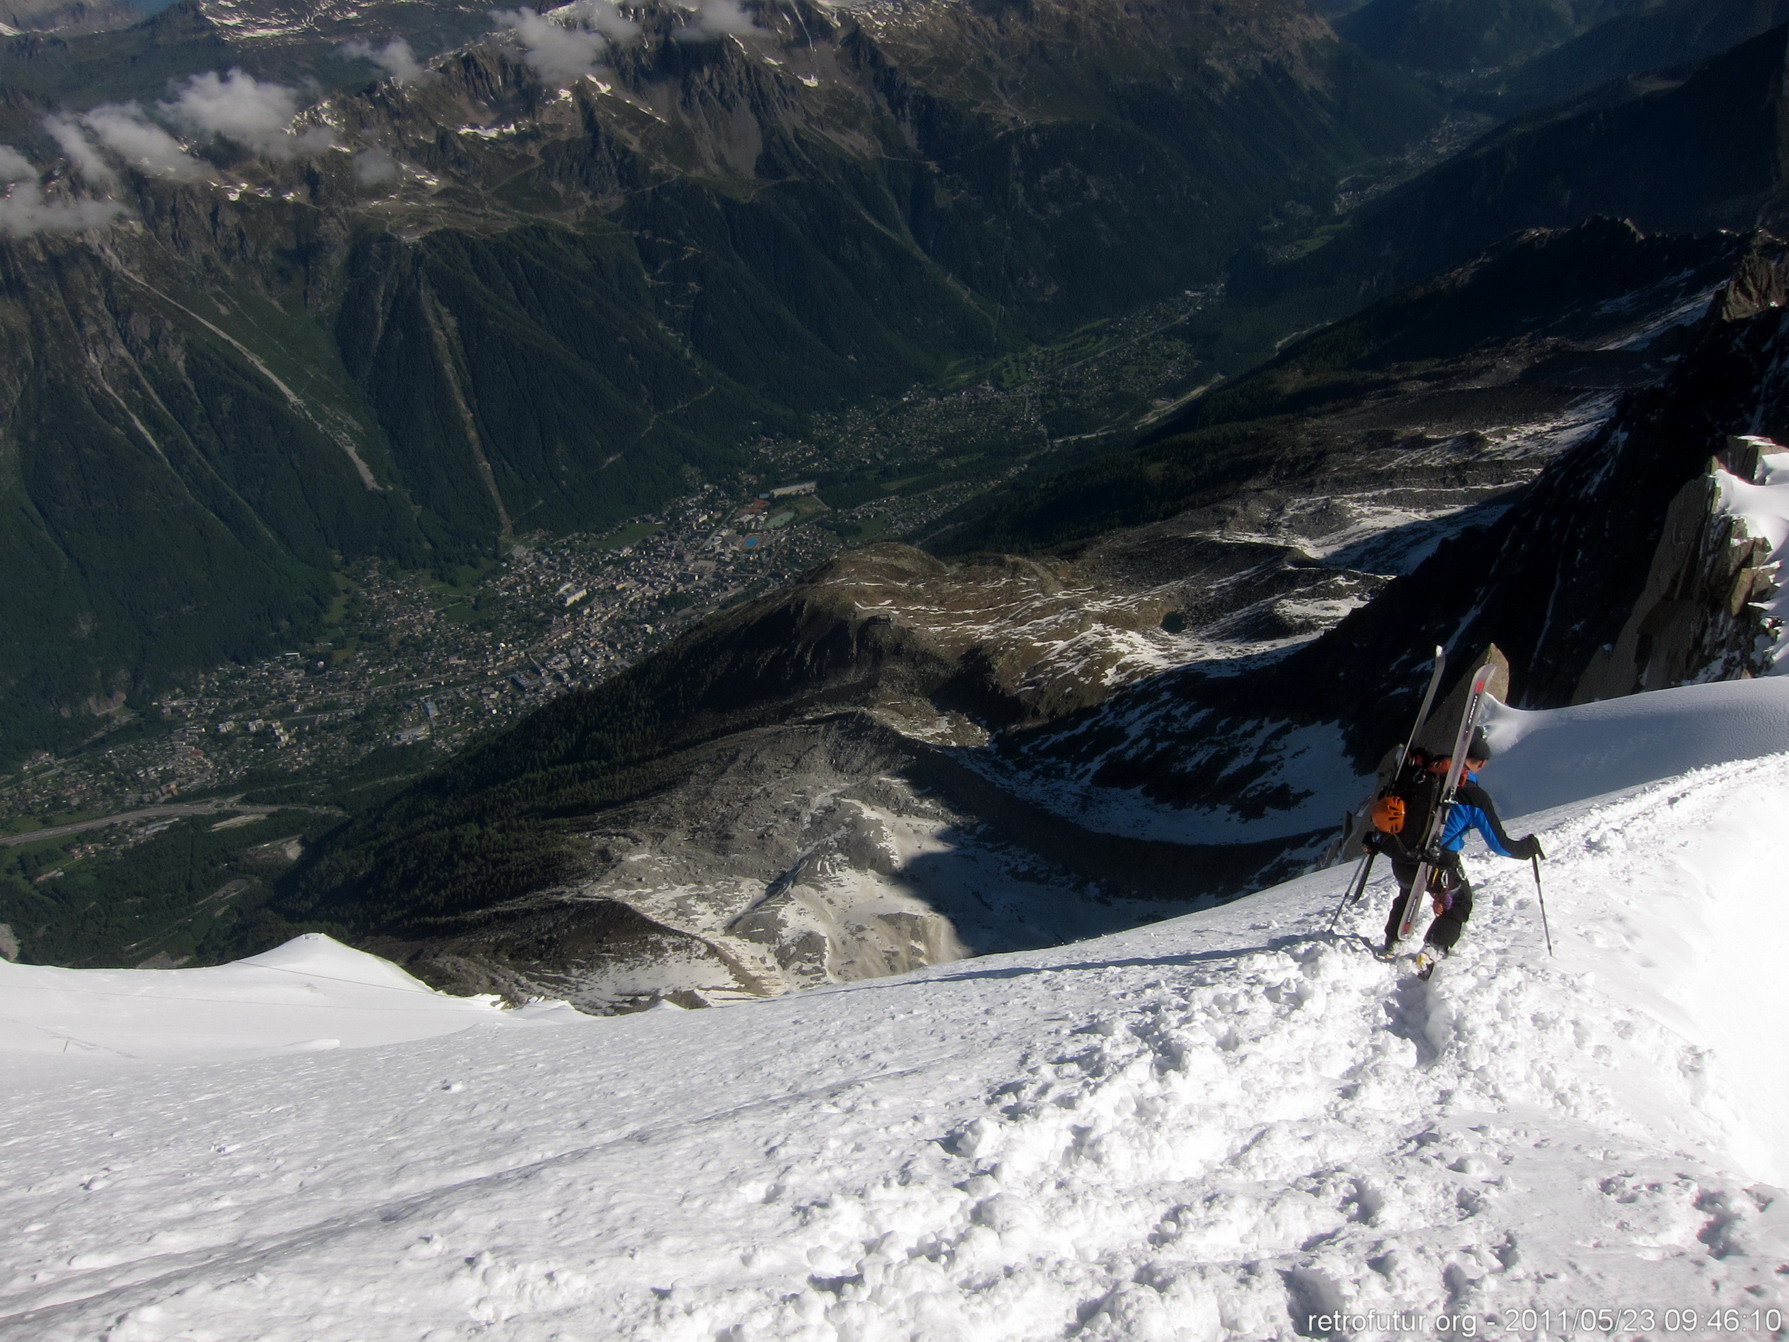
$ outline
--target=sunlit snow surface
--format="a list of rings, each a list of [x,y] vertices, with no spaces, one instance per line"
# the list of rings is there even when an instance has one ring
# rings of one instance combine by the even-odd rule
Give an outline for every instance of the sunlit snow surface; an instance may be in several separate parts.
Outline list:
[[[440,994],[386,961],[313,934],[229,966],[188,970],[79,970],[0,963],[0,1057],[13,1072],[24,1065],[16,1055],[55,1055],[58,1067],[81,1060],[193,1060],[388,1044],[455,1032],[486,1022],[529,1023],[577,1014],[544,1006],[504,1012],[495,997],[467,998]]]
[[[15,1340],[685,1339],[690,1340],[1408,1337],[1372,1314],[1456,1321],[1441,1337],[1716,1337],[1706,1312],[1729,1307],[1753,1337],[1785,1306],[1789,1168],[1789,994],[1783,990],[1789,754],[1789,719],[1777,678],[1501,719],[1487,787],[1557,808],[1512,828],[1539,828],[1556,958],[1548,959],[1529,868],[1477,854],[1478,908],[1460,952],[1429,985],[1371,958],[1356,934],[1376,935],[1389,895],[1381,879],[1333,940],[1322,934],[1347,871],[1319,873],[1217,910],[1113,937],[703,1012],[668,1011],[518,1030],[487,1006],[454,1007],[457,1032],[384,1045],[348,1027],[349,1002],[430,1000],[395,972],[332,988],[344,1016],[314,1034],[371,1046],[310,1052],[287,1023],[263,1037],[259,1057],[148,1063],[88,1050],[10,1055],[0,1134],[0,1338]],[[60,992],[125,976],[67,972],[42,999],[9,993],[9,1049],[44,1028],[77,1033]],[[168,993],[271,967],[147,974]],[[1604,1331],[1577,1310],[1652,1311]],[[1634,759],[1668,764],[1673,776],[1635,788]],[[141,1020],[172,1033],[186,1026],[145,1003]],[[1364,1317],[1353,1327],[1312,1320],[1339,1311]],[[252,1029],[208,1048],[240,1054]]]

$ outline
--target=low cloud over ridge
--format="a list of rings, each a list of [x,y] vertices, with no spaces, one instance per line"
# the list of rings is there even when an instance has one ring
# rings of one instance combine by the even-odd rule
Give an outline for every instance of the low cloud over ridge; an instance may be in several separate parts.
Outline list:
[[[678,41],[698,41],[716,39],[749,32],[756,26],[752,18],[737,0],[702,0],[684,6],[697,11],[694,21],[674,34]]]
[[[37,178],[38,173],[22,153],[8,145],[0,145],[0,185]]]
[[[160,110],[175,123],[194,133],[230,139],[268,157],[286,159],[326,149],[335,141],[332,132],[318,126],[295,134],[290,128],[300,109],[300,93],[293,88],[259,80],[238,68],[221,75],[213,71],[190,77],[171,102],[160,104]]]
[[[401,37],[394,37],[382,47],[376,48],[368,41],[356,39],[343,43],[339,50],[345,56],[369,60],[383,69],[390,78],[401,85],[419,78],[427,72],[427,67],[416,56],[409,42]]]
[[[611,42],[625,41],[639,34],[639,26],[624,16],[611,0],[580,0],[544,13],[525,8],[492,11],[492,18],[506,31],[505,35],[520,48],[523,61],[542,79],[552,84],[564,84],[598,72],[600,59]]]
[[[150,121],[138,104],[102,106],[82,116],[81,125],[100,145],[118,158],[153,175],[178,180],[197,180],[208,176],[206,167],[183,150],[178,140],[162,127]]]
[[[0,236],[16,238],[51,232],[76,232],[103,226],[115,221],[125,213],[124,207],[115,201],[74,198],[47,198],[36,180],[16,181],[0,200]]]

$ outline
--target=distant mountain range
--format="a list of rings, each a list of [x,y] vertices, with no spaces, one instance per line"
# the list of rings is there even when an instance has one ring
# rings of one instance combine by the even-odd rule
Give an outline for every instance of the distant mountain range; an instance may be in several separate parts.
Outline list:
[[[45,0],[5,0],[0,6],[0,31],[9,36],[37,32],[68,34],[79,34],[132,25],[144,18],[144,11],[126,0]]]
[[[1493,98],[1492,108],[1531,108],[1554,102],[1615,79],[1705,60],[1789,21],[1789,3],[1784,0],[1654,0],[1644,5],[1619,5],[1605,21],[1515,67],[1487,73],[1479,83],[1482,93]]]
[[[1111,7],[1093,0],[983,9],[933,2],[855,12],[796,5],[720,15],[662,7],[517,20],[499,37],[421,65],[414,48],[385,40],[398,10],[254,7],[245,2],[177,7],[125,33],[10,40],[0,121],[15,185],[0,218],[0,314],[20,353],[0,374],[0,562],[18,578],[2,591],[4,748],[67,738],[87,713],[194,666],[292,643],[318,615],[336,563],[366,554],[439,567],[491,552],[513,532],[601,526],[745,464],[739,444],[812,410],[902,389],[947,369],[1216,278],[1227,257],[1288,200],[1322,210],[1342,167],[1401,146],[1435,121],[1434,101],[1352,51],[1292,0]],[[391,74],[302,111],[297,89],[254,74],[337,62],[351,31]],[[437,34],[490,17],[430,6]]]
[[[1327,290],[1340,307],[1449,267],[1515,231],[1570,225],[1595,214],[1627,219],[1654,232],[1783,226],[1785,219],[1784,69],[1789,62],[1789,26],[1779,26],[1703,62],[1611,82],[1570,101],[1516,117],[1428,172],[1356,210],[1343,227],[1293,258],[1266,258],[1233,268],[1235,301],[1260,303]]]
[[[1369,0],[1338,19],[1339,32],[1381,58],[1422,69],[1450,73],[1516,65],[1560,46],[1611,21],[1655,8],[1658,0]]]
[[[1469,103],[1502,116],[1556,102],[1609,81],[1712,57],[1789,20],[1789,4],[1782,0],[1371,0],[1364,4],[1337,7],[1336,26],[1341,34],[1380,60],[1440,77]]]

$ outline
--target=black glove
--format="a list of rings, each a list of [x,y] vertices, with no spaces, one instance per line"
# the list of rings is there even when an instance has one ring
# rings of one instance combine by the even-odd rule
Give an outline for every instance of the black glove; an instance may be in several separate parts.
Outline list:
[[[1530,834],[1512,842],[1510,847],[1511,855],[1518,859],[1527,860],[1537,858],[1544,858],[1545,854],[1536,835]]]

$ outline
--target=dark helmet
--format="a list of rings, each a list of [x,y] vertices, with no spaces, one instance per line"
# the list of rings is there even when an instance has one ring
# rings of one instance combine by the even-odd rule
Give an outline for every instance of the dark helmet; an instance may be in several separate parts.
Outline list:
[[[1492,758],[1492,752],[1488,739],[1482,729],[1475,729],[1466,753],[1468,759],[1487,761]]]

